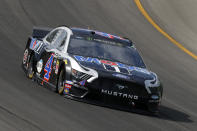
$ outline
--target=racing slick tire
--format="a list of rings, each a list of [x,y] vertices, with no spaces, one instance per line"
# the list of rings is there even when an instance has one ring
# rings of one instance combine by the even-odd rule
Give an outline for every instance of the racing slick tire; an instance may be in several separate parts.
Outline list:
[[[147,106],[149,112],[155,114],[157,114],[159,111],[160,103],[148,103]]]
[[[34,74],[33,67],[33,56],[32,56],[29,61],[27,70],[26,74],[27,78],[32,79]]]
[[[63,95],[64,89],[65,73],[65,71],[66,70],[62,69],[59,74],[59,76],[57,84],[57,92],[61,95]]]

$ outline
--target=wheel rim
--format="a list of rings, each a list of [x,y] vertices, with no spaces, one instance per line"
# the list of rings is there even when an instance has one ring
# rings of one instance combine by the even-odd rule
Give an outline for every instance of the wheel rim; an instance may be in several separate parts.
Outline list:
[[[63,72],[61,72],[61,73],[58,84],[58,93],[61,94],[63,93],[64,89],[64,81]]]
[[[33,78],[33,72],[32,67],[29,71],[28,76],[30,79]]]
[[[32,61],[30,61],[27,73],[27,77],[31,79],[33,78],[33,74],[34,74],[32,65]]]

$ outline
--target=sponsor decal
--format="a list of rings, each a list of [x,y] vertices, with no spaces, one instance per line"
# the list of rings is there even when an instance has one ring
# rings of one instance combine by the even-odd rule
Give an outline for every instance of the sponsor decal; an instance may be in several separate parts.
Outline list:
[[[32,39],[32,40],[30,44],[30,49],[34,50],[38,45],[37,40],[33,38]]]
[[[95,58],[87,57],[86,59],[86,57],[74,55],[75,59],[78,61],[84,61],[92,63],[95,63],[100,65],[101,63],[99,59]]]
[[[72,81],[66,80],[65,83],[72,85],[74,83]]]
[[[35,39],[33,37],[32,40],[30,44],[30,49],[34,50],[35,52],[39,54],[43,47],[43,42]]]
[[[116,87],[120,90],[124,89],[125,88],[129,88],[127,86],[119,85],[121,84],[116,84],[115,87]]]
[[[103,43],[113,45],[119,46],[123,46],[123,44],[113,41],[105,40],[101,39],[97,39],[93,38],[95,39],[92,38],[91,39],[87,39],[87,40],[91,40]]]
[[[23,64],[26,64],[28,56],[28,49],[26,49],[24,53],[23,62]]]
[[[102,89],[101,92],[101,93],[106,95],[118,97],[125,98],[133,100],[138,100],[138,96],[136,95],[135,95],[124,93],[114,91]]]
[[[64,88],[64,94],[68,94],[70,89],[71,89],[72,85],[65,83]]]
[[[130,77],[122,74],[114,73],[116,74],[111,74],[114,76],[120,78],[129,80],[130,78]]]
[[[150,74],[150,72],[145,69],[137,67],[131,66],[126,65],[118,62],[113,62],[106,60],[99,60],[98,58],[86,57],[82,56],[74,55],[74,57],[77,61],[81,61],[93,63],[100,65],[100,64],[104,64],[109,65],[113,67],[115,66],[121,68],[127,69],[129,71],[134,71],[141,72],[146,74]]]
[[[86,80],[82,80],[84,81],[80,81],[79,84],[82,86],[84,86],[86,82]]]
[[[117,66],[117,63],[106,60],[100,60],[101,63],[112,66]]]
[[[68,63],[66,58],[64,61],[65,65],[69,64]]]
[[[98,35],[108,38],[112,39],[116,38],[117,39],[126,40],[124,38],[117,36],[106,33],[97,31],[95,33]]]
[[[59,60],[57,60],[56,63],[55,70],[55,74],[58,74],[59,66]]]

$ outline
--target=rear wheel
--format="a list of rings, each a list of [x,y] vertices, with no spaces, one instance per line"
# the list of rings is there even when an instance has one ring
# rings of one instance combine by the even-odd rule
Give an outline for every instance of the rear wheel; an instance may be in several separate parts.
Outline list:
[[[61,96],[63,94],[64,88],[65,74],[65,73],[64,69],[62,69],[59,75],[59,77],[57,85],[57,91]]]

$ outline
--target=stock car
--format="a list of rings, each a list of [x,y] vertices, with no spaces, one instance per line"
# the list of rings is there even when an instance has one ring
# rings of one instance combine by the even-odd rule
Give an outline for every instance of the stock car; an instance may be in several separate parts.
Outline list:
[[[28,78],[36,80],[40,84],[44,86],[50,87],[60,94],[65,96],[69,96],[75,98],[84,99],[89,94],[93,94],[93,96],[103,97],[106,99],[113,101],[118,101],[123,103],[134,105],[140,103],[147,107],[148,110],[152,112],[158,112],[162,97],[163,90],[162,85],[157,75],[147,69],[133,42],[127,38],[125,38],[98,31],[79,28],[70,28],[66,26],[61,26],[54,29],[38,28],[34,28],[31,38],[29,36],[24,53],[22,66]]]

